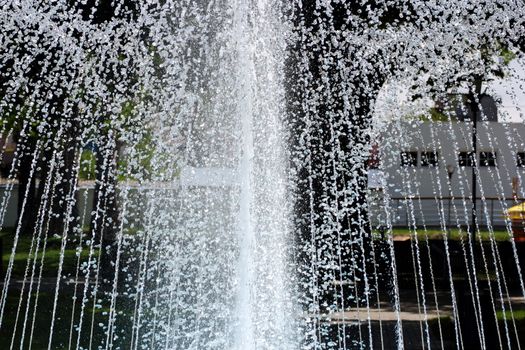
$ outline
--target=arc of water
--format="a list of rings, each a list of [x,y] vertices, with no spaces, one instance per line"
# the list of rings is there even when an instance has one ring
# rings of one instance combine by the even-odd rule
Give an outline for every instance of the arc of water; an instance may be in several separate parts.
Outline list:
[[[66,197],[67,203],[66,213],[62,235],[62,240],[60,250],[60,254],[58,266],[57,277],[53,302],[52,314],[48,346],[48,350],[51,350],[54,330],[54,325],[61,279],[62,279],[62,272],[64,260],[64,256],[70,228],[71,220],[70,220],[73,208],[76,202],[76,194],[78,186],[78,173],[80,166],[80,154],[78,154],[73,165],[73,169],[74,179],[69,192]],[[61,177],[58,175],[58,181],[61,181]]]
[[[451,290],[451,298],[453,306],[453,312],[455,323],[456,340],[458,348],[464,346],[462,334],[460,330],[459,312],[452,274],[450,252],[448,238],[446,234],[447,225],[446,224],[445,212],[443,206],[443,189],[438,179],[443,176],[441,172],[442,170],[438,167],[436,170],[436,175],[433,182],[433,191],[436,195],[436,205],[440,208],[439,212],[440,216],[440,226],[443,233],[443,238],[445,241],[445,248],[447,261],[449,282]],[[468,282],[472,295],[472,299],[477,325],[478,333],[482,346],[485,347],[484,343],[485,341],[483,323],[479,309],[479,295],[476,276],[471,277],[471,271],[469,267],[472,261],[468,262],[467,251],[464,247],[462,242],[463,251],[467,270]],[[435,136],[434,129],[430,126],[430,135],[432,144],[434,149],[438,149],[442,146],[438,138]],[[450,115],[447,124],[450,130],[454,146],[457,147],[456,138],[451,126]],[[464,215],[468,218],[467,207],[464,202]],[[467,233],[470,230],[467,221]],[[474,286],[472,283],[472,278],[474,281]],[[453,205],[455,210],[455,205]]]
[[[404,349],[404,341],[402,321],[400,313],[401,309],[397,271],[393,238],[392,211],[391,199],[388,192],[386,192],[383,198],[383,205],[385,213],[385,218],[387,229],[387,240],[389,252],[390,263],[390,267],[392,275],[392,290],[394,302],[394,310],[396,318],[396,340],[398,349]]]
[[[403,183],[406,189],[406,194],[404,199],[405,209],[407,212],[410,234],[412,262],[414,274],[414,279],[416,290],[416,298],[418,309],[418,313],[421,314],[421,307],[423,311],[423,320],[420,319],[420,327],[421,345],[424,347],[425,342],[430,349],[430,333],[429,328],[427,306],[425,294],[424,281],[422,273],[421,258],[419,243],[419,234],[415,212],[414,198],[419,198],[419,195],[417,185],[412,186],[413,179],[416,178],[416,174],[415,169],[409,168],[404,168],[402,173],[403,179]]]
[[[503,293],[503,288],[506,292],[507,296],[509,295],[505,275],[495,240],[493,224],[490,220],[490,216],[487,209],[486,201],[484,201],[483,209],[485,216],[487,219],[487,225],[489,232],[489,237],[492,255],[494,262],[498,291],[500,296],[502,309],[503,313],[505,313],[505,305]],[[489,166],[488,171],[491,177],[492,182],[496,184],[497,189],[499,190],[501,195],[499,201],[502,207],[505,216],[504,218],[507,230],[509,233],[510,223],[506,214],[506,202],[501,199],[505,194],[502,184],[502,180],[499,167],[494,170]],[[504,323],[508,347],[511,348],[511,341],[506,317]],[[495,145],[497,145],[497,140],[493,140],[491,136],[488,139],[489,148],[494,149]],[[497,164],[507,170],[507,175],[509,175],[507,166],[503,157],[502,161]],[[484,127],[487,134],[490,136],[491,132],[485,123],[481,125]],[[484,195],[484,190],[480,181],[480,189],[483,199]],[[511,310],[511,317],[515,325],[513,313]],[[509,302],[509,306],[512,310],[512,307]],[[518,344],[519,347],[519,338],[517,338]],[[521,275],[518,276],[521,280]],[[494,172],[496,176],[495,179]]]
[[[495,317],[496,311],[493,289],[490,283],[490,279],[489,264],[482,241],[482,237],[479,233],[477,236],[485,275],[488,282],[488,289],[492,307]],[[478,163],[477,156],[473,158],[472,170],[477,180],[478,186],[480,190],[480,194],[483,202],[485,202],[484,190]],[[475,215],[475,222],[470,224],[471,230],[470,234],[472,235],[476,232],[480,233],[481,225],[479,215]],[[498,322],[496,322],[496,331],[500,345],[502,347],[502,341],[500,329]],[[479,318],[482,320],[480,295],[478,289],[477,293]],[[473,271],[475,271],[475,258],[473,256],[471,260]],[[472,252],[475,250],[471,239],[469,239],[469,245]],[[465,140],[466,138],[464,129],[459,129]],[[473,276],[475,283],[477,283],[476,272]],[[482,332],[484,333],[483,327],[481,327]]]
[[[426,250],[429,263],[429,269],[430,277],[431,281],[432,291],[434,295],[434,302],[435,308],[438,318],[438,325],[441,347],[444,348],[444,342],[442,326],[440,314],[440,309],[437,292],[434,273],[429,239],[427,226],[425,216],[423,212],[423,206],[419,190],[417,193],[417,199],[420,215],[425,241],[427,248]],[[432,171],[430,175],[432,179],[432,185],[433,191],[435,194],[435,186],[434,184],[437,180],[435,175]],[[422,144],[424,142],[423,136],[420,129],[417,129],[417,136]],[[432,146],[434,152],[439,152],[439,149],[437,145],[436,146],[433,138],[432,140]]]
[[[1,296],[0,301],[0,325],[1,327],[4,314],[4,309],[6,304],[7,298],[7,294],[10,283],[11,273],[14,263],[14,259],[21,227],[21,222],[19,222],[16,230],[12,250],[8,264],[7,271],[5,278]],[[36,166],[36,160],[40,152],[40,143],[42,142],[37,142],[37,146],[33,154],[33,160],[31,166],[30,178],[32,178],[35,172]],[[25,205],[27,201],[29,190],[29,185],[25,192],[23,201],[22,208],[20,215],[22,217],[24,213]]]
[[[520,285],[523,290],[523,279],[520,266],[513,234],[512,229],[512,224],[507,216],[508,210],[507,202],[503,199],[499,197],[499,201],[504,213],[504,220],[506,228],[513,251],[513,253],[516,263],[516,268],[518,275]],[[519,339],[519,335],[518,328],[514,314],[512,303],[510,299],[510,294],[506,277],[504,272],[501,258],[498,250],[496,248],[495,252],[497,256],[499,268],[502,272],[502,281],[506,296],[508,299],[508,305],[513,325],[515,337],[516,337],[518,349],[521,349],[521,345]],[[507,141],[512,143],[514,149],[513,154],[515,160],[517,156],[516,148],[517,150],[518,148],[515,137],[512,136],[508,124],[502,124]],[[504,198],[504,192],[502,186],[502,181],[499,173],[499,169],[496,170],[498,177],[498,186]],[[505,161],[504,157],[501,164],[505,170],[507,177],[511,177],[509,168]],[[520,183],[522,182],[522,177],[520,172],[516,172]],[[490,168],[489,170],[492,178],[492,171]],[[497,146],[497,140],[495,140],[495,145]]]
[[[424,318],[423,320],[425,337],[423,334],[423,327],[420,319],[420,327],[422,346],[424,346],[426,338],[426,345],[430,350],[430,333],[429,328],[427,308],[425,295],[424,282],[422,272],[418,230],[416,221],[414,201],[413,198],[418,196],[417,194],[413,194],[412,186],[410,181],[405,181],[405,182],[409,196],[405,199],[407,210],[409,213],[410,223],[412,234],[410,235],[412,248],[411,250],[414,273],[415,274],[414,278],[416,286],[416,297],[418,306],[418,310],[422,307]],[[408,175],[408,169],[405,170],[405,175]],[[421,310],[417,313],[421,314]],[[413,254],[415,249],[415,255]]]
[[[68,350],[70,350],[73,345],[73,332],[74,328],[77,305],[78,285],[81,283],[80,278],[81,263],[82,259],[82,254],[84,250],[83,246],[85,241],[84,232],[85,220],[87,212],[88,204],[88,188],[84,188],[84,193],[82,197],[83,210],[81,215],[80,228],[80,234],[78,246],[77,251],[78,256],[75,270],[74,285],[74,292],[72,300],[71,311],[71,322],[69,335]],[[91,162],[88,167],[89,172],[93,171]],[[77,330],[80,332],[80,329]]]
[[[106,338],[106,349],[112,349],[115,338],[115,324],[117,317],[117,297],[119,296],[120,268],[122,261],[122,254],[126,238],[124,232],[125,227],[124,226],[126,216],[129,215],[131,198],[129,198],[131,186],[128,181],[121,188],[121,196],[122,208],[120,214],[122,218],[120,221],[116,237],[116,254],[114,263],[115,271],[110,296],[110,310],[107,323]],[[130,148],[130,158],[134,158],[138,140],[134,140]],[[132,172],[131,168],[133,168],[129,162],[124,172],[124,173],[127,178],[131,178]],[[94,337],[90,334],[90,340]],[[91,326],[93,331],[93,320]],[[112,175],[117,177],[117,174]]]
[[[117,316],[117,297],[119,293],[118,289],[119,285],[119,269],[121,262],[123,245],[125,240],[124,233],[124,220],[121,220],[117,235],[117,239],[116,243],[117,245],[116,258],[114,263],[115,265],[115,274],[113,279],[110,302],[110,310],[108,318],[106,334],[106,349],[112,349],[113,345],[115,329],[115,324]],[[124,218],[127,214],[129,201],[128,197],[129,193],[129,186],[124,186],[122,197],[122,215]]]
[[[90,286],[90,278],[92,269],[95,270],[95,277],[93,293],[93,305],[95,305],[98,288],[98,281],[101,253],[101,243],[97,251],[98,253],[95,257],[95,240],[98,239],[102,240],[102,237],[96,237],[93,235],[90,240],[88,249],[87,266],[84,278],[84,286],[82,294],[82,299],[80,309],[78,328],[76,343],[76,348],[80,347],[85,308],[89,298],[88,293]],[[98,226],[101,208],[106,207],[107,201],[107,196],[105,196],[102,201],[98,201],[97,205],[94,209],[94,224],[91,230],[93,233],[100,232],[103,236],[103,227],[99,228]],[[89,348],[91,348],[92,336],[94,320],[94,313],[93,311],[90,325]],[[103,166],[104,170],[107,166],[107,161],[110,159],[109,154],[110,150],[106,150],[106,156],[104,157]],[[102,223],[105,219],[105,212],[102,215]],[[101,178],[105,179],[105,175]],[[94,269],[92,265],[96,265]],[[95,311],[95,306],[93,308]]]
[[[49,194],[50,190],[54,193],[56,186],[51,186],[53,176],[54,168],[56,164],[57,148],[53,152],[49,174],[45,181],[44,193],[42,197],[39,209],[38,221],[35,230],[33,233],[32,244],[36,238],[36,244],[31,272],[28,295],[25,314],[23,323],[23,327],[20,342],[20,347],[22,348],[24,341],[32,292],[34,282],[34,278],[42,234],[46,235],[47,238],[47,231],[44,226],[44,221],[50,216],[50,211],[48,207],[48,203],[53,203],[48,200],[50,199]],[[38,301],[38,295],[39,293],[41,276],[40,275],[37,284],[37,297],[35,297],[35,311]],[[27,265],[23,283],[22,292],[25,290],[24,286],[26,281],[27,271],[29,267],[29,256],[28,259],[28,267]],[[41,255],[41,264],[43,264],[45,255],[45,247],[43,245]],[[12,344],[13,347],[15,337],[16,325],[13,333]],[[43,266],[40,266],[40,273],[42,272]],[[44,243],[47,243],[47,239],[43,239]],[[20,303],[22,300],[22,294],[20,297]],[[44,210],[48,210],[47,214]],[[30,340],[30,347],[32,342]],[[31,248],[30,250],[30,256],[31,254]]]
[[[477,271],[473,268],[468,267],[473,266],[474,260],[469,258],[469,253],[466,248],[472,249],[471,240],[467,240],[469,247],[465,247],[464,236],[461,234],[462,230],[459,213],[455,202],[453,200],[451,204],[456,222],[456,226],[460,235],[460,240],[465,266],[467,266],[467,278],[471,293],[471,297],[474,309],[474,314],[477,324],[478,334],[483,347],[485,347],[485,332],[483,324],[483,318],[481,312],[481,303],[477,276],[471,271]],[[438,167],[436,176],[433,176],[433,188],[435,193],[437,193],[434,184],[438,184],[438,189],[440,201],[437,205],[440,206],[440,223],[443,230],[447,227],[443,202],[442,188],[439,184],[439,178],[444,176],[441,172],[442,170]],[[472,227],[468,220],[468,206],[465,200],[466,196],[464,187],[462,184],[462,168],[458,172],[461,196],[463,199],[463,216],[466,220],[466,231],[470,236]],[[449,134],[453,142],[454,148],[453,152],[456,154],[460,151],[454,129],[452,127],[452,121],[449,116],[447,123]],[[431,125],[430,130],[431,141],[435,149],[442,149],[441,139],[437,136],[433,127]],[[460,341],[463,343],[461,332],[460,335]],[[444,237],[448,243],[448,236]],[[449,182],[447,186],[452,186]],[[457,305],[457,301],[453,302]],[[451,268],[449,264],[449,269]]]
[[[36,288],[35,296],[35,300],[33,308],[31,325],[29,335],[29,349],[31,349],[33,342],[34,331],[37,318],[37,313],[40,291],[45,260],[48,236],[46,233],[43,238],[42,247],[42,251],[40,257],[39,269]],[[50,172],[49,181],[45,190],[47,193],[48,202],[51,204],[56,197],[56,186],[53,182],[53,177]],[[49,227],[51,212],[49,209],[44,217],[43,215],[41,226],[45,223],[45,227],[41,228],[43,232],[49,232]],[[55,161],[56,151],[51,161],[52,162],[52,168],[54,168],[56,160]],[[19,343],[23,346],[23,340]]]
[[[145,289],[145,284],[148,272],[147,265],[149,258],[152,236],[152,231],[154,228],[153,223],[154,211],[155,207],[154,198],[155,190],[151,190],[149,194],[147,201],[149,205],[146,223],[144,226],[144,231],[141,243],[142,248],[139,260],[139,273],[136,285],[136,293],[133,311],[132,323],[133,323],[130,343],[132,348],[138,349],[139,345],[139,335],[141,326],[141,322]]]

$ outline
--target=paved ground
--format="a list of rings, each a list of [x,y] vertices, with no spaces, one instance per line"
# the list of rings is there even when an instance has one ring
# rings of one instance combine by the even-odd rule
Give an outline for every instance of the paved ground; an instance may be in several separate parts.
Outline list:
[[[450,300],[450,293],[439,292],[437,296],[439,307],[438,311],[435,306],[433,293],[429,293],[425,295],[427,302],[427,309],[426,316],[417,300],[413,290],[402,290],[400,294],[401,306],[397,313],[388,302],[382,301],[379,306],[368,310],[364,308],[353,308],[323,316],[325,325],[329,325],[331,330],[329,335],[347,349],[397,349],[400,336],[398,329],[398,319],[402,326],[402,338],[405,349],[413,350],[440,349],[446,350],[458,348],[454,326],[452,320],[453,310]],[[525,324],[521,321],[516,321],[514,329],[514,323],[507,321],[511,346],[508,348],[503,321],[500,325],[503,349],[517,349],[516,334],[521,338]],[[513,296],[505,300],[506,304],[510,302],[514,311],[525,310],[525,299],[521,296]],[[494,333],[486,335],[494,341],[496,329],[488,329]],[[477,349],[465,345],[464,350]],[[494,349],[501,348],[490,345],[487,349]],[[346,340],[343,345],[343,338]]]
[[[400,311],[396,312],[390,303],[388,295],[381,295],[379,304],[369,309],[363,308],[349,308],[344,311],[321,316],[321,322],[325,330],[322,338],[339,343],[340,348],[353,349],[397,349],[400,337],[398,325],[400,320],[402,327],[402,337],[405,349],[411,350],[442,349],[457,349],[454,325],[452,321],[452,306],[450,300],[450,293],[446,291],[438,292],[437,297],[439,305],[439,311],[434,304],[435,299],[433,293],[426,293],[427,311],[425,316],[422,306],[418,302],[414,290],[405,289],[400,291]],[[506,305],[512,305],[514,311],[525,313],[525,298],[517,293],[513,293],[512,297],[504,299]],[[515,333],[522,333],[525,328],[525,322],[521,321],[515,324],[508,322],[508,327],[511,333],[512,343],[517,345]],[[56,279],[52,278],[44,278],[41,282],[41,290],[50,293],[55,289]],[[20,290],[22,284],[22,280],[14,280],[11,291]],[[70,290],[73,285],[71,280],[63,281],[63,287],[69,285]],[[506,343],[503,325],[501,330],[504,343]],[[85,287],[81,282],[77,287],[81,291]],[[490,346],[490,350],[500,348]],[[504,344],[503,348],[510,348]],[[511,349],[518,348],[512,345]]]

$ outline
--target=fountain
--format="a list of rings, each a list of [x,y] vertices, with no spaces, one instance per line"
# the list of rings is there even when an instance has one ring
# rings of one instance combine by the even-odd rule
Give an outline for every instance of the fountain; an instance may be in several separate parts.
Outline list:
[[[520,210],[509,214],[510,207],[523,201],[522,170],[524,130],[521,111],[504,108],[519,105],[525,45],[524,6],[514,1],[383,1],[171,0],[161,1],[103,0],[38,2],[21,0],[0,6],[1,40],[0,88],[2,188],[0,214],[3,261],[0,301],[0,336],[6,348],[35,349],[449,349],[520,348],[524,318],[523,247],[516,234],[523,225]],[[506,88],[494,86],[513,79]],[[509,99],[503,104],[490,96]]]

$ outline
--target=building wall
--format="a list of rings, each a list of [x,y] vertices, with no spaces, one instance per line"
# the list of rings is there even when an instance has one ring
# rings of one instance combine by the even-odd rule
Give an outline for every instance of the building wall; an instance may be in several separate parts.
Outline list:
[[[448,222],[448,197],[456,197],[451,203],[451,220],[453,225],[456,219],[464,223],[470,215],[472,167],[463,167],[458,165],[458,152],[472,152],[472,125],[468,122],[392,122],[383,134],[380,144],[381,169],[384,175],[384,191],[392,200],[393,223],[409,222],[412,210],[416,221],[424,221],[428,224],[437,225],[444,221]],[[478,161],[480,152],[495,152],[497,156],[496,167],[476,167],[478,183],[479,213],[486,222],[487,216],[492,217],[495,225],[505,225],[504,209],[514,204],[514,196],[521,198],[525,197],[525,168],[517,167],[517,152],[525,152],[525,125],[514,123],[478,122]],[[435,167],[421,167],[421,151],[434,151],[438,153],[438,161]],[[418,152],[418,164],[414,167],[402,167],[400,154],[405,151]],[[449,184],[447,165],[455,167]],[[412,204],[404,202],[403,198],[417,198]],[[395,214],[395,209],[400,209],[400,215]],[[482,201],[482,196],[488,200]]]

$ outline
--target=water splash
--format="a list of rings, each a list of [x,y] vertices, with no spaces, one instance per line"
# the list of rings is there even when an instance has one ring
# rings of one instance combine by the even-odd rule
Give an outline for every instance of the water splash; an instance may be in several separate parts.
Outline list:
[[[458,121],[450,93],[478,95],[461,111],[480,106],[481,87],[502,76],[521,76],[509,67],[523,66],[523,6],[513,1],[387,1],[325,1],[229,0],[138,2],[127,0],[41,3],[27,0],[1,5],[0,101],[2,181],[0,220],[9,254],[0,299],[0,333],[10,339],[10,348],[251,349],[460,348],[520,347],[520,297],[525,297],[520,243],[513,238],[517,223],[509,221],[507,208],[523,194],[520,171],[511,160],[523,153],[523,128],[479,121],[478,142],[471,147],[471,124]],[[457,154],[475,148],[499,154],[497,166],[460,167],[447,181],[446,162],[458,163]],[[378,145],[381,163],[376,170],[388,175],[380,189],[367,187],[372,145]],[[414,167],[399,167],[399,153],[417,151]],[[434,167],[421,166],[421,151],[437,155]],[[510,178],[516,178],[513,199],[508,195]],[[481,199],[469,198],[474,181]],[[500,155],[509,144],[511,157]]]

